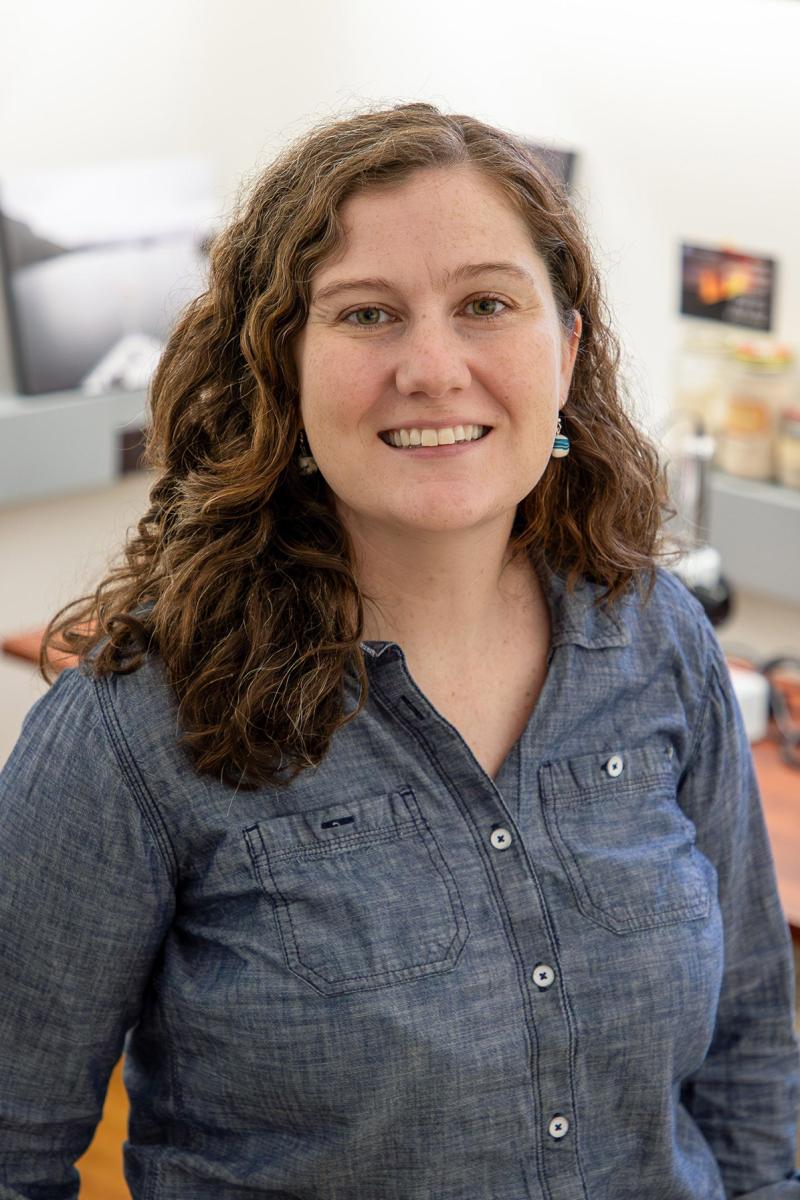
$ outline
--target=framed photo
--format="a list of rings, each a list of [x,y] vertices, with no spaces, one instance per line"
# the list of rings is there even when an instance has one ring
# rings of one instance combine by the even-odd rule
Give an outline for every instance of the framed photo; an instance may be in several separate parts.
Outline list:
[[[113,163],[77,169],[6,176],[0,182],[0,245],[18,391],[29,396],[78,388],[91,395],[146,386],[177,313],[205,287],[207,250],[216,215],[210,162],[184,158]]]
[[[683,244],[681,248],[681,314],[767,332],[772,329],[776,263],[774,259],[729,249]]]
[[[555,148],[528,141],[526,146],[541,159],[557,180],[561,182],[569,193],[573,181],[576,158],[575,152],[564,149]]]

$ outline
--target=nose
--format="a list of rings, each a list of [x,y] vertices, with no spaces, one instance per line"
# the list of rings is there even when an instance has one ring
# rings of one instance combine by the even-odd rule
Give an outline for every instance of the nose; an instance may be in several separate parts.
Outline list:
[[[446,321],[429,315],[418,320],[402,340],[399,360],[396,370],[396,388],[401,395],[410,396],[420,393],[432,398],[440,398],[451,392],[467,389],[471,382],[471,373],[466,359],[465,348],[458,336]]]

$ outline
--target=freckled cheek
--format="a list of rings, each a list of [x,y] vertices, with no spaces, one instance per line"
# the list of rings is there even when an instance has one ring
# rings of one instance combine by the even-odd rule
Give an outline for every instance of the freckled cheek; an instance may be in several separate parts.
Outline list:
[[[309,429],[325,436],[338,436],[346,432],[351,433],[362,422],[371,418],[376,404],[384,393],[378,384],[376,373],[362,361],[348,361],[337,355],[335,361],[324,356],[307,366],[301,391],[301,405]]]
[[[556,377],[553,371],[541,363],[533,363],[523,367],[517,366],[514,370],[504,373],[498,389],[502,402],[515,419],[523,419],[539,413],[546,414],[553,407],[557,397]]]
[[[557,375],[557,366],[551,341],[546,338],[525,338],[504,347],[497,354],[483,360],[482,373],[487,380],[494,380],[496,389],[501,391],[510,404],[524,399],[529,404],[534,401],[546,404],[558,386]]]

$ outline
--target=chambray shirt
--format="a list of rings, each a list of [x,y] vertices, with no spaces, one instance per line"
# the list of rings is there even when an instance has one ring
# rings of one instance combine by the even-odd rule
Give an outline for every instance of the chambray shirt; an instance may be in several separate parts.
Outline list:
[[[131,1113],[123,1166],[135,1200],[723,1200],[799,1200],[795,1147],[798,1089],[791,952],[747,741],[718,642],[699,605],[663,570],[648,605],[632,592],[614,615],[592,604],[597,588],[586,583],[569,596],[559,575],[546,577],[553,630],[546,682],[527,726],[493,781],[412,680],[399,644],[364,642],[371,691],[367,709],[335,735],[326,759],[285,788],[242,792],[196,773],[177,743],[177,710],[156,657],[137,672],[94,681],[82,670],[67,670],[32,708],[0,781],[0,1199],[61,1200],[78,1196],[76,1161],[91,1140],[113,1066],[123,1050]],[[356,675],[346,682],[347,708],[356,707]]]

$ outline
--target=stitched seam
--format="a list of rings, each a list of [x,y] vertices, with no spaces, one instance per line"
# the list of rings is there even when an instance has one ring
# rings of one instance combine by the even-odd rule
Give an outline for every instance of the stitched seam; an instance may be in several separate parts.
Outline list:
[[[124,781],[151,831],[171,881],[175,886],[177,875],[176,858],[169,833],[153,798],[150,794],[137,767],[120,725],[109,694],[107,677],[103,677],[93,681],[103,722]]]
[[[641,776],[621,784],[611,781],[579,788],[572,788],[561,790],[551,776],[544,785],[548,798],[557,803],[574,803],[586,799],[600,799],[628,795],[648,785],[662,783],[668,786],[671,792],[673,778],[671,772],[663,771],[659,773]]]
[[[422,977],[426,978],[441,974],[447,974],[454,968],[456,959],[453,963],[443,960],[436,960],[431,964],[392,969],[369,976],[357,976],[344,979],[329,980],[299,960],[302,971],[294,964],[290,963],[288,969],[322,994],[327,995],[356,990],[360,993],[379,990],[394,983],[401,983]],[[321,981],[325,986],[315,987],[311,974]],[[359,986],[343,986],[351,983]],[[368,980],[375,981],[371,983],[363,982]]]
[[[709,642],[709,649],[705,665],[706,680],[702,699],[692,734],[690,748],[684,768],[677,781],[677,791],[681,787],[685,779],[694,768],[699,751],[707,713],[711,688],[712,676],[719,682],[716,666],[713,660],[713,647]]]
[[[465,944],[469,933],[469,925],[466,913],[456,880],[443,855],[434,834],[416,800],[412,790],[406,789],[401,794],[407,799],[407,803],[412,803],[417,811],[420,821],[427,831],[428,837],[422,837],[423,844],[430,859],[433,868],[444,883],[455,922],[456,929],[447,951],[448,955],[460,936],[459,915],[456,911],[448,882],[450,880],[457,894],[461,914],[467,931],[462,943]],[[434,861],[434,847],[440,862]]]
[[[299,843],[290,848],[273,851],[265,850],[266,857],[273,862],[279,862],[288,858],[309,859],[333,857],[343,852],[362,849],[372,844],[379,845],[419,832],[415,823],[412,821],[388,828],[384,831],[376,830],[355,834],[346,835],[317,846],[306,846]]]
[[[284,901],[282,906],[291,931],[293,949],[296,961],[304,970],[329,986],[338,987],[339,985],[377,979],[413,976],[422,972],[427,973],[445,963],[450,967],[446,956],[450,953],[451,942],[446,954],[439,958],[403,967],[392,968],[368,974],[357,974],[349,976],[341,976],[331,979],[305,962],[301,956],[290,911],[291,905]]]

